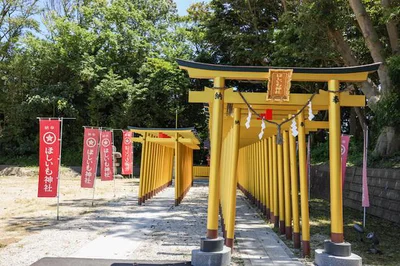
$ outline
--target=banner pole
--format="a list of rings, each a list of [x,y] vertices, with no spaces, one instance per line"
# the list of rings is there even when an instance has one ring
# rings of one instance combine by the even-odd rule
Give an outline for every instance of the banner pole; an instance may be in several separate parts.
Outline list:
[[[95,186],[97,174],[97,170],[94,177],[93,189],[92,200],[92,208],[94,206],[94,202],[95,190]]]
[[[115,176],[115,174],[113,178],[114,180],[114,197],[116,197],[115,183],[115,178],[116,180]]]
[[[61,121],[60,136],[60,145],[59,162],[59,166],[57,190],[57,220],[59,220],[59,208],[60,190],[60,173],[62,153],[62,143],[63,125],[63,119],[62,117],[58,119]]]
[[[115,182],[117,171],[117,167],[115,165],[116,157],[115,159],[114,152],[114,130],[110,131],[112,132],[112,161],[113,173],[114,189],[114,197],[116,197],[116,191],[115,186],[116,180]],[[117,152],[116,148],[115,151],[116,152]],[[115,173],[114,171],[115,169]]]
[[[366,165],[363,167],[367,168],[367,163],[368,141],[368,127],[369,126],[365,125],[364,136],[364,148],[365,158],[364,162]],[[364,208],[363,215],[363,228],[367,227],[366,226],[366,208],[364,205],[363,210]],[[363,187],[363,194],[365,193],[365,191]],[[364,184],[362,185],[364,186]],[[364,183],[364,180],[363,181]]]
[[[92,208],[94,205],[95,189],[97,174],[97,168],[99,159],[99,155],[101,146],[101,137],[102,127],[100,127],[99,130],[100,130],[99,135],[100,133],[98,145],[99,146],[98,151],[96,162],[96,171],[94,174],[93,193],[92,198]],[[101,168],[100,169],[101,171]]]

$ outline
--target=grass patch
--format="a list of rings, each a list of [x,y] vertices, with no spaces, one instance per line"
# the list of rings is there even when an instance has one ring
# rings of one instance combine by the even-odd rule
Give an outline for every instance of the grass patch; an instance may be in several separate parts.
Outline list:
[[[345,241],[352,243],[352,252],[362,257],[363,264],[372,265],[400,265],[400,256],[397,255],[400,248],[400,242],[398,239],[400,235],[400,226],[396,224],[375,216],[367,215],[366,220],[366,232],[364,235],[364,242],[360,242],[359,235],[353,228],[355,223],[362,224],[363,213],[360,211],[344,207],[344,231]],[[323,241],[330,238],[330,207],[328,201],[320,199],[312,199],[309,201],[310,213],[310,218],[311,250],[312,248],[311,257],[307,261],[314,261],[314,249],[323,248]],[[376,247],[384,254],[370,254],[368,250],[371,246],[370,242],[366,241],[365,237],[368,232],[375,232],[381,243]],[[286,243],[289,248],[293,249],[293,242],[280,237]],[[293,250],[296,255],[300,255],[298,251]],[[277,228],[273,228],[275,232],[279,233]]]

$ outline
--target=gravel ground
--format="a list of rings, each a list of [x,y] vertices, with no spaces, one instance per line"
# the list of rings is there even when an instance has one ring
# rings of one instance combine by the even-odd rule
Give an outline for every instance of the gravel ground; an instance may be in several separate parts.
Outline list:
[[[68,187],[79,186],[79,179],[74,176],[64,179],[64,199],[60,208],[61,220],[57,222],[54,216],[54,204],[43,203],[36,210],[31,205],[37,199],[23,201],[25,189],[36,190],[36,177],[31,176],[20,182],[31,184],[16,196],[19,200],[13,201],[7,198],[4,202],[13,203],[17,206],[21,206],[21,210],[9,206],[1,210],[7,219],[0,224],[0,229],[4,239],[12,239],[11,243],[3,244],[0,250],[0,266],[19,265],[29,265],[43,257],[84,257],[88,254],[92,257],[100,257],[155,261],[159,260],[182,261],[189,261],[191,257],[191,250],[200,248],[200,238],[206,234],[206,227],[207,185],[198,184],[192,187],[180,206],[174,208],[173,187],[168,188],[142,206],[137,206],[137,181],[127,180],[117,180],[116,185],[117,197],[112,197],[113,191],[112,186],[98,184],[94,208],[90,206],[91,200],[86,190],[80,194],[79,189],[75,194],[76,199],[68,195]],[[239,252],[233,252],[233,265],[243,265]],[[105,252],[97,249],[95,244],[105,243]],[[5,184],[10,178],[2,176],[0,181]],[[25,205],[30,206],[28,211],[23,211]],[[4,187],[0,193],[7,193]],[[124,243],[124,246],[118,247],[118,243]],[[9,209],[14,210],[11,214]],[[7,238],[10,233],[12,237]]]

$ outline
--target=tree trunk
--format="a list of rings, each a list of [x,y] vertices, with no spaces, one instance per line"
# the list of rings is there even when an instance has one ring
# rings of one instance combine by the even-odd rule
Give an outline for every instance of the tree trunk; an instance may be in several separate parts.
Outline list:
[[[383,51],[383,46],[374,28],[371,20],[364,6],[360,0],[349,0],[350,5],[356,17],[359,26],[361,30],[367,46],[374,61],[375,62],[381,62],[382,64],[379,69],[378,73],[381,84],[381,90],[383,95],[389,93],[391,89],[391,82],[388,73],[387,67],[385,63],[385,59]]]
[[[281,0],[282,5],[284,13],[285,12],[287,12],[287,5],[286,0]]]
[[[399,45],[399,36],[397,28],[396,21],[392,18],[386,22],[386,26],[389,38],[392,54],[396,54],[400,52]],[[388,10],[391,8],[391,0],[381,0],[381,3],[386,14],[391,11]]]
[[[395,131],[397,130],[393,127],[385,127],[381,132],[378,138],[374,151],[375,154],[385,157],[385,156],[389,156],[400,150],[400,133]]]
[[[344,38],[342,33],[328,26],[328,36],[333,42],[335,46],[337,51],[339,52],[342,57],[343,61],[346,66],[353,66],[360,65],[358,61],[352,53],[352,51],[349,45]],[[376,87],[370,79],[361,83],[361,89],[364,94],[368,100],[368,106],[373,110],[374,105],[379,101],[379,92]]]
[[[359,61],[355,58],[349,45],[344,38],[341,32],[329,27],[328,30],[328,36],[333,42],[337,50],[342,57],[344,64],[348,66],[359,65]],[[394,130],[390,129],[384,129],[380,134],[377,141],[374,151],[377,155],[386,156],[395,152],[399,150],[400,148],[395,142],[399,137]],[[373,110],[376,103],[379,101],[380,97],[379,92],[376,87],[369,78],[368,81],[364,81],[361,85],[361,89],[364,94],[368,100],[368,106]],[[366,119],[360,108],[354,108],[361,126],[363,129],[366,122]],[[387,131],[395,133],[389,133],[390,137],[389,139],[388,137]]]

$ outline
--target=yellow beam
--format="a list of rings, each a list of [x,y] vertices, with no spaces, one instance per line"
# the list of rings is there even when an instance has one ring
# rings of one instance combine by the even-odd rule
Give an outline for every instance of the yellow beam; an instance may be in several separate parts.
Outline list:
[[[312,94],[303,94],[291,93],[289,98],[290,100],[286,102],[274,101],[266,101],[267,93],[263,93],[243,92],[242,94],[249,104],[255,105],[282,106],[287,106],[291,107],[296,106],[304,106],[308,101],[311,97]],[[343,92],[341,96],[341,106],[361,107],[365,106],[365,95],[350,95],[349,93]],[[189,102],[194,103],[207,103],[211,102],[214,96],[208,87],[203,91],[189,91]],[[327,110],[329,107],[329,99],[328,92],[319,89],[319,93],[315,95],[312,101],[313,106],[317,106],[321,110]],[[230,89],[226,89],[224,103],[240,104],[245,104],[238,92],[234,92],[231,87]]]
[[[192,139],[184,138],[180,137],[178,140],[180,143],[185,144],[200,144],[200,143],[198,139]]]
[[[212,102],[212,100],[214,96],[213,90],[210,88],[206,87],[205,86],[204,91],[189,91],[189,97],[188,102],[193,103],[207,103]]]
[[[264,72],[226,71],[211,70],[195,68],[180,66],[180,68],[188,71],[190,78],[207,79],[213,79],[217,77],[222,77],[226,79],[241,80],[257,80],[266,81],[269,77],[269,71]],[[354,82],[361,81],[365,81],[367,78],[368,72],[361,72],[357,73],[326,73],[322,74],[310,73],[293,73],[292,77],[292,81],[305,81],[326,82],[331,79],[334,79],[342,81],[350,81]]]
[[[298,109],[298,105],[274,105],[268,104],[268,102],[263,103],[265,104],[256,104],[258,105],[251,104],[251,106],[254,110],[265,111],[266,109],[270,109],[274,111],[277,110],[291,112],[296,113]],[[233,108],[243,108],[242,113],[247,113],[248,111],[248,107],[246,104],[242,103],[235,103],[234,105],[233,103]],[[313,104],[312,108],[314,112],[315,111],[323,110],[327,110],[327,106],[323,105],[322,106]]]
[[[143,142],[144,138],[142,137],[132,137],[132,142],[144,143]]]

